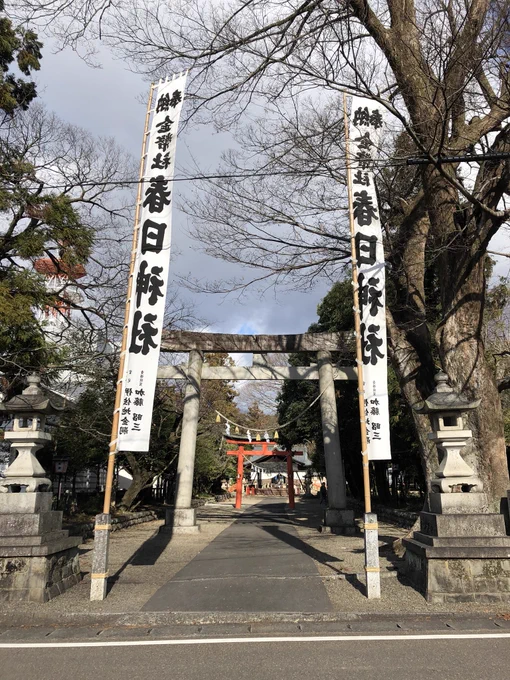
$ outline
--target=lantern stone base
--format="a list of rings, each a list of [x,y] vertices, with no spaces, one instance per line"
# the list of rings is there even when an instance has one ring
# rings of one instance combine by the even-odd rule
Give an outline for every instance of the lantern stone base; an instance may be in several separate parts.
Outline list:
[[[462,514],[487,513],[489,505],[487,497],[485,493],[429,493],[429,509],[431,513],[444,514]]]
[[[68,532],[61,529],[63,512],[51,511],[52,494],[47,492],[1,494],[0,499],[0,601],[16,601],[45,602],[60,594],[80,581],[81,577],[78,556],[78,546],[81,541],[81,537],[69,537]]]
[[[0,602],[13,601],[25,601],[43,603],[59,595],[80,582],[81,578],[77,547],[44,556],[16,557],[0,557]]]
[[[345,509],[327,508],[324,513],[324,525],[330,528],[331,533],[341,535],[354,535],[358,530],[354,520],[354,511]]]
[[[420,531],[414,533],[412,538],[402,540],[406,549],[405,560],[405,573],[416,588],[425,594],[426,600],[432,603],[471,602],[510,602],[510,536],[506,535],[503,515],[478,512],[459,512],[460,507],[486,508],[486,494],[468,494],[430,494],[430,496],[449,496],[449,499],[429,498],[429,507],[442,507],[443,513],[425,512],[420,513]],[[466,497],[453,501],[453,496]],[[472,500],[467,501],[467,496],[474,496]]]

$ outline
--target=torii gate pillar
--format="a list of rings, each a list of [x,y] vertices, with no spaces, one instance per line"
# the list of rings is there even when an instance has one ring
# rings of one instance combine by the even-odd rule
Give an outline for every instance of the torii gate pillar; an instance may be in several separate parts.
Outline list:
[[[175,509],[167,511],[166,525],[172,525],[174,533],[189,533],[198,531],[199,527],[196,523],[196,510],[191,507],[196,443],[199,415],[201,379],[203,363],[203,354],[197,350],[190,350],[187,377],[184,400],[182,426],[177,473],[177,481],[175,501]]]
[[[317,354],[319,377],[320,400],[321,410],[326,473],[328,485],[328,506],[325,512],[324,522],[326,526],[330,527],[332,533],[343,534],[354,534],[356,530],[353,510],[347,510],[346,489],[346,483],[340,447],[339,432],[333,369],[331,352],[320,350]]]

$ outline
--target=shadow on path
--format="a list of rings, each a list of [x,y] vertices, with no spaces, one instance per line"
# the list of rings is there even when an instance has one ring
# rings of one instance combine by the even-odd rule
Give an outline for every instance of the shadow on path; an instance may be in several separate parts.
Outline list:
[[[337,569],[330,563],[335,562],[344,562],[341,558],[336,557],[325,552],[319,550],[311,546],[295,535],[289,533],[285,529],[281,529],[277,526],[267,525],[262,525],[261,528],[276,538],[286,543],[292,547],[304,553],[316,561],[326,565],[338,574],[342,573],[341,569]]]
[[[279,611],[327,612],[332,610],[332,605],[317,569],[317,563],[340,562],[341,560],[309,546],[297,536],[293,520],[287,515],[284,502],[263,502],[250,507],[239,516],[192,560],[153,595],[143,607],[144,611],[272,612]],[[330,567],[338,574],[336,567]]]
[[[173,533],[171,526],[166,526],[162,532],[161,527],[135,551],[131,557],[108,579],[108,590],[110,590],[118,581],[122,573],[126,570],[128,566],[154,566],[167,547],[171,540]]]

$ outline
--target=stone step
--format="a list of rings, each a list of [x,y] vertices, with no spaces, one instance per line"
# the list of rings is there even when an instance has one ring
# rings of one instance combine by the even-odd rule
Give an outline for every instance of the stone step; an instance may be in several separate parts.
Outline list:
[[[421,533],[431,536],[442,537],[466,537],[506,536],[506,532],[504,518],[503,514],[450,514],[444,515],[426,512],[420,512],[420,527]]]
[[[0,515],[0,537],[19,536],[32,536],[45,534],[60,530],[62,525],[62,511],[48,511],[38,513],[10,514]]]
[[[0,540],[1,546],[31,546],[40,545],[62,539],[68,537],[69,532],[66,530],[60,530],[41,535],[29,536],[12,536],[2,537]]]
[[[452,559],[459,560],[477,560],[498,559],[510,564],[510,546],[503,545],[499,546],[476,546],[472,547],[466,546],[445,546],[437,547],[426,544],[414,539],[403,539],[403,544],[406,549],[422,558],[446,560]]]
[[[442,537],[430,536],[421,532],[414,532],[413,539],[422,543],[435,547],[506,547],[510,548],[510,536],[480,536]]]

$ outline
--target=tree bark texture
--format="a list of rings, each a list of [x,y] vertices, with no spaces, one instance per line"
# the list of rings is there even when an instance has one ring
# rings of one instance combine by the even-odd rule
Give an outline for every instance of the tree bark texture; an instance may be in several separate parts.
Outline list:
[[[130,510],[140,493],[150,485],[154,476],[153,472],[142,469],[138,463],[136,456],[130,452],[125,452],[124,454],[128,461],[131,474],[133,478],[131,485],[125,492],[123,497],[119,505],[119,507],[125,510]]]

